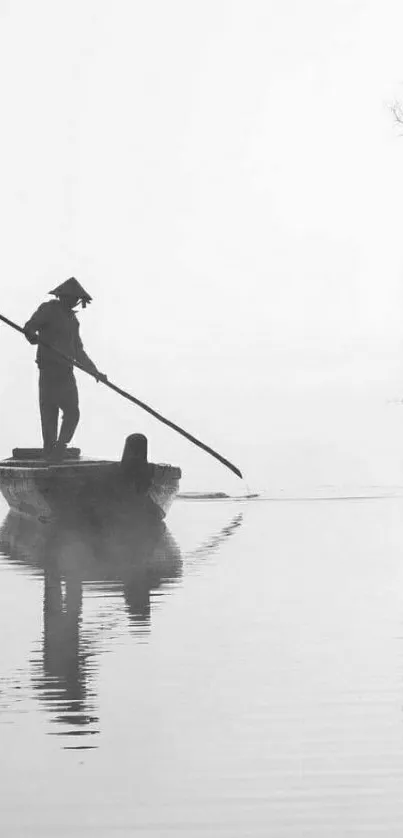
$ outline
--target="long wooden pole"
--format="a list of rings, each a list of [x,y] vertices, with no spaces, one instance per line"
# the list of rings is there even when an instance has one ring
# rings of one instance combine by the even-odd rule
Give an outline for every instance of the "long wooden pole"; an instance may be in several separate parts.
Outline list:
[[[90,372],[82,367],[78,362],[51,345],[39,338],[38,337],[37,342],[46,348],[51,350],[61,357],[66,361],[96,379],[123,397],[140,407],[161,422],[171,428],[201,449],[205,451],[220,462],[240,478],[243,479],[241,471],[227,459],[176,424],[163,416],[144,402],[118,387],[108,380],[98,379],[95,373]],[[25,330],[17,324],[0,314],[0,320],[19,332],[25,335]]]

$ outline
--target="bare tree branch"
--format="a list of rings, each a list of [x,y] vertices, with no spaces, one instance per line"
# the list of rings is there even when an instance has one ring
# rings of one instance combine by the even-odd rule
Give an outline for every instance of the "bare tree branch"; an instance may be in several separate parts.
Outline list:
[[[400,100],[396,99],[391,103],[389,107],[394,119],[396,125],[403,128],[403,105]]]

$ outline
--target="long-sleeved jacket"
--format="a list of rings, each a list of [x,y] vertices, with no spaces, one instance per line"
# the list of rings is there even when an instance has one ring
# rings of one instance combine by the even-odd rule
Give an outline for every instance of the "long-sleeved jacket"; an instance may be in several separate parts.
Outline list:
[[[57,299],[41,304],[24,326],[26,333],[37,334],[40,339],[51,345],[80,364],[85,370],[91,373],[97,373],[97,368],[85,352],[79,333],[79,322],[73,311],[66,309]],[[40,369],[44,369],[58,365],[65,367],[72,368],[73,365],[39,343],[36,357],[36,361]]]

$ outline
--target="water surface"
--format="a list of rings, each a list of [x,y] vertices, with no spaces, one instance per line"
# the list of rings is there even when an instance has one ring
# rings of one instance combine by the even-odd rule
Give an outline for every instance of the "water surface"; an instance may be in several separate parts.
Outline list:
[[[5,513],[0,538],[0,622],[3,641],[0,649],[1,821],[6,836],[173,836],[318,836],[401,836],[403,824],[403,499],[374,497],[369,499],[284,502],[220,499],[177,500],[164,527],[144,532],[44,527]]]

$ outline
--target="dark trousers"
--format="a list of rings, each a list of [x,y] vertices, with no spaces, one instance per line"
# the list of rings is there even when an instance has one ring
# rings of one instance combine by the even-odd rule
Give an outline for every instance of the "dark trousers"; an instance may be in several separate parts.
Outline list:
[[[62,445],[67,445],[72,438],[78,423],[80,414],[79,409],[77,386],[73,370],[60,365],[40,369],[39,382],[39,397],[44,451],[49,452],[57,441]],[[59,410],[63,415],[60,431],[58,438],[58,428]]]

